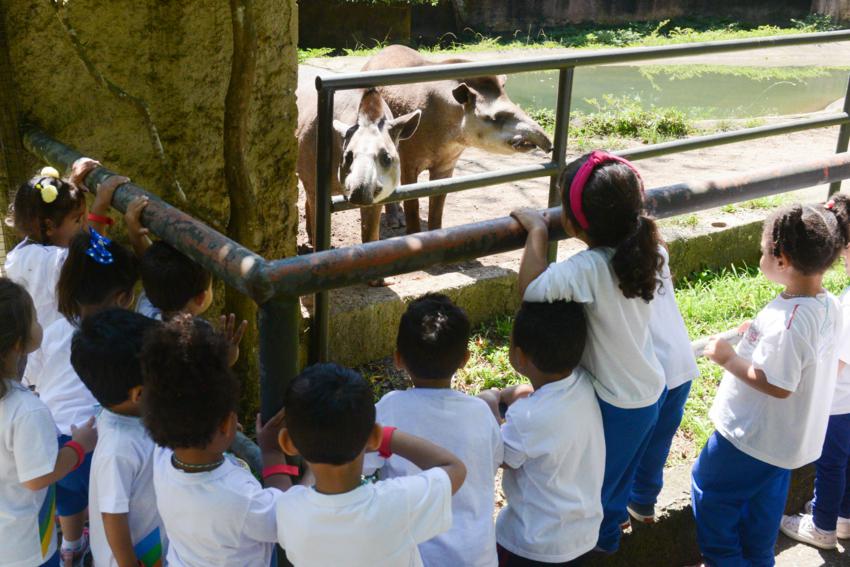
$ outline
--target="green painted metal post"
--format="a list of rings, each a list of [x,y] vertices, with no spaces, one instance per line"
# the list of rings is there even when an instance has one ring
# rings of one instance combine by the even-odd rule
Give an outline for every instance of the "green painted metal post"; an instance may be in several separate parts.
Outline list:
[[[850,141],[850,125],[845,123],[840,126],[838,139],[836,149],[836,153],[846,152],[848,149],[848,144]],[[843,112],[850,114],[850,78],[848,78],[848,85],[844,100]],[[840,191],[841,187],[841,181],[838,181],[831,184],[829,188],[829,196],[830,196]]]
[[[553,153],[552,160],[558,165],[558,173],[550,178],[550,183],[548,201],[548,207],[554,207],[561,203],[558,185],[560,174],[566,166],[566,153],[567,149],[569,124],[574,68],[570,67],[560,70],[558,86],[555,128],[553,144]],[[555,262],[557,258],[557,241],[550,241],[547,252],[548,262]]]

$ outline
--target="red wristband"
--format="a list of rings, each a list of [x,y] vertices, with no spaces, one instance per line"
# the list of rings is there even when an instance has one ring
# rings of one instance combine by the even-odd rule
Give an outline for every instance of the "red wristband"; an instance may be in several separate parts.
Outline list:
[[[262,477],[264,480],[273,475],[286,475],[294,477],[298,476],[300,472],[298,466],[282,464],[280,465],[274,465],[262,468]]]
[[[65,443],[63,447],[68,447],[74,450],[77,455],[77,462],[71,470],[73,471],[80,467],[83,463],[85,458],[85,451],[82,445],[75,441],[72,440]]]
[[[111,217],[98,215],[93,213],[89,213],[87,217],[89,221],[96,223],[103,224],[110,226],[114,224],[114,220]]]
[[[378,450],[379,455],[384,458],[388,458],[392,455],[391,446],[391,442],[393,434],[397,428],[392,426],[384,426],[382,434],[382,440]]]

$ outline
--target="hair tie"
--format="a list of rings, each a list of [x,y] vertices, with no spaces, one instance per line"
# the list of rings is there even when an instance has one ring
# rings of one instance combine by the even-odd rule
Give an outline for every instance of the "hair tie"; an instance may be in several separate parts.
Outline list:
[[[35,185],[35,187],[40,193],[41,198],[44,203],[49,204],[55,201],[58,197],[58,188],[45,178],[39,180]]]
[[[60,175],[58,171],[54,168],[50,166],[46,166],[41,169],[39,175],[42,177],[48,177],[56,179],[60,179]]]
[[[113,263],[114,259],[112,254],[108,248],[112,241],[106,237],[98,233],[95,229],[90,227],[90,244],[85,253],[97,263],[103,265],[109,265]]]
[[[832,211],[835,205],[835,200],[833,199],[831,199],[826,203],[825,208]]]
[[[575,219],[583,230],[589,229],[589,223],[584,213],[582,205],[582,198],[584,189],[587,182],[596,168],[604,164],[612,162],[622,163],[631,169],[641,181],[641,176],[637,170],[628,160],[604,151],[597,150],[592,152],[573,178],[569,188],[569,205]]]

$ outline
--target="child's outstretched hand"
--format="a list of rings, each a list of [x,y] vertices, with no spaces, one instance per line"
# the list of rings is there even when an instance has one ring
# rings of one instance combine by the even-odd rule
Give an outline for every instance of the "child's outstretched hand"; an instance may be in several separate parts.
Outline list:
[[[141,196],[135,198],[128,207],[124,217],[128,233],[128,237],[137,256],[141,256],[151,244],[149,236],[149,230],[141,224],[141,216],[149,201],[147,196]]]
[[[281,409],[277,414],[270,419],[263,425],[261,416],[258,412],[256,419],[256,434],[257,444],[263,454],[272,453],[278,453],[283,452],[278,441],[279,433],[285,423],[285,409]]]
[[[98,437],[97,431],[95,425],[95,418],[91,417],[86,423],[79,427],[72,424],[71,427],[72,440],[80,444],[84,449],[87,454],[93,451],[96,445]]]
[[[729,342],[717,336],[709,338],[704,350],[704,355],[717,364],[723,366],[735,355],[735,351]]]
[[[229,344],[228,357],[228,364],[232,367],[237,361],[239,357],[239,345],[247,329],[248,322],[244,319],[237,327],[235,314],[232,313],[228,316],[222,315],[220,318],[220,326]]]
[[[85,184],[85,180],[89,173],[101,165],[101,163],[95,160],[85,157],[81,157],[72,164],[71,171],[68,179],[70,183],[80,187],[88,189]]]
[[[536,229],[539,230],[548,231],[548,227],[545,215],[536,209],[526,207],[514,210],[510,213],[529,233]]]

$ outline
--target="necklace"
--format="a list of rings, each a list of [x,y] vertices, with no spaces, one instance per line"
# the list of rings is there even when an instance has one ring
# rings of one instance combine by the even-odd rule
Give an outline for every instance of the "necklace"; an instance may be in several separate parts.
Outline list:
[[[186,463],[177,458],[175,454],[172,454],[171,459],[172,465],[176,468],[183,470],[186,472],[208,472],[214,470],[223,464],[225,460],[223,456],[217,461],[213,463],[201,464],[192,464]]]
[[[784,291],[780,293],[784,298],[788,299],[806,297],[814,297],[818,294],[792,294]]]

